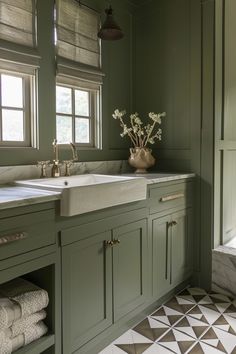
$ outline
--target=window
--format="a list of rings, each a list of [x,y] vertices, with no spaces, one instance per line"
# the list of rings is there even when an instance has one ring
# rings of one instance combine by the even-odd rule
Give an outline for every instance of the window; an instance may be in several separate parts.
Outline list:
[[[35,98],[34,91],[36,71],[39,67],[40,59],[36,49],[37,45],[36,26],[36,0],[21,0],[17,1],[9,0],[0,1],[0,38],[1,42],[0,51],[0,147],[15,147],[19,146],[28,147],[35,145],[35,139],[32,139],[36,136],[35,127],[35,117],[34,102]]]
[[[101,89],[103,74],[101,71],[101,52],[100,41],[97,36],[100,19],[99,13],[84,6],[73,0],[56,0],[56,16],[55,21],[57,64],[56,112],[56,127],[58,144],[67,144],[71,142],[80,146],[95,148],[99,148],[101,140],[100,137],[101,126],[100,121],[100,103]]]
[[[98,134],[96,130],[97,122],[99,117],[98,106],[99,91],[94,89],[94,90],[84,88],[80,88],[58,84],[56,88],[56,113],[57,135],[58,144],[67,144],[72,142],[81,146],[94,147],[98,147]]]
[[[13,73],[9,74],[8,72],[0,72],[0,145],[9,146],[15,145],[24,146],[30,146],[30,116],[31,106],[30,101],[31,81],[31,77],[28,75],[18,75]]]

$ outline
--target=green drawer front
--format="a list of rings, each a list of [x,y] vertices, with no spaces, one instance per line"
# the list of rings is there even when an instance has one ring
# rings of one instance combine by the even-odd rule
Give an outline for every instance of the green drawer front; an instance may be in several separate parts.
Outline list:
[[[47,210],[35,213],[31,213],[23,215],[19,215],[14,217],[6,218],[0,220],[0,260],[1,260],[24,253],[28,252],[35,249],[54,244],[56,239],[55,236],[54,209],[50,210]]]
[[[151,214],[168,210],[175,208],[183,207],[184,208],[188,206],[192,205],[193,201],[192,183],[179,183],[177,184],[159,187],[150,188],[149,194],[150,198],[150,212]]]

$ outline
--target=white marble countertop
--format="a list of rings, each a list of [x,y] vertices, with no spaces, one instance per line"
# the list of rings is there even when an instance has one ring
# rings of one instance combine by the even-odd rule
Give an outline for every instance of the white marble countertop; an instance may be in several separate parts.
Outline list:
[[[55,200],[60,199],[61,193],[56,192],[47,190],[37,189],[15,186],[8,186],[4,185],[0,187],[0,210],[10,208],[21,206],[31,205]]]
[[[159,173],[154,173],[138,174],[132,173],[126,174],[122,174],[123,176],[140,177],[144,177],[149,181],[146,183],[150,184],[153,184],[163,182],[173,181],[175,180],[186,179],[195,177],[195,174],[193,173],[169,173],[161,172]]]
[[[61,198],[61,192],[57,192],[44,189],[39,189],[28,187],[9,185],[2,185],[0,188],[0,210],[10,208],[21,206],[30,205],[51,201],[57,200]],[[148,180],[147,184],[152,184],[156,183],[172,181],[177,180],[191,178],[195,177],[195,174],[191,173],[154,173],[140,174],[130,173],[128,174],[122,174],[122,176],[139,177],[144,177]]]

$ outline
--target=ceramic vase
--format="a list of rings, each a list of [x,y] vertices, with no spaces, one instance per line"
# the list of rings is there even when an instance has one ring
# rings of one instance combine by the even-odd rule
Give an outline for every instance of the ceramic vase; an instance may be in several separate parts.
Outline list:
[[[141,148],[140,147],[136,147],[134,148],[130,148],[130,156],[128,161],[131,166],[135,168],[136,168],[135,173],[147,173],[147,169],[151,167],[155,164],[155,159],[152,155],[152,150],[150,149],[145,147]]]

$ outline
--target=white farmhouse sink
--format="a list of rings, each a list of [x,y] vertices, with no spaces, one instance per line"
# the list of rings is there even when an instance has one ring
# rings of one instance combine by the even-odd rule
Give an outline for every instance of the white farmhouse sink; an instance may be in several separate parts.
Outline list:
[[[66,177],[28,180],[22,181],[17,181],[16,184],[31,187],[62,192],[60,212],[61,216],[72,216],[122,204],[123,204],[146,199],[147,181],[145,178],[139,177],[130,177],[89,174]]]

